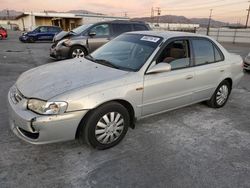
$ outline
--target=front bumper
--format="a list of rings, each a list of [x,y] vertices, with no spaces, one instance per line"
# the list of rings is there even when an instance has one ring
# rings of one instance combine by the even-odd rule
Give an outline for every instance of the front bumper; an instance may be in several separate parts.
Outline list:
[[[21,139],[33,144],[44,144],[58,142],[63,141],[74,140],[76,135],[77,128],[81,120],[87,112],[87,110],[72,112],[65,113],[61,115],[39,115],[30,111],[26,109],[27,103],[27,99],[23,98],[22,100],[15,104],[10,96],[12,96],[10,91],[8,95],[9,120],[12,131]]]
[[[23,35],[19,37],[19,40],[22,42],[26,42],[28,39],[28,37],[24,35]]]
[[[243,66],[244,69],[246,70],[250,70],[250,62],[244,61]]]
[[[55,59],[60,60],[67,59],[69,56],[70,47],[67,47],[62,45],[56,46],[53,44],[50,49],[50,57],[54,58]]]

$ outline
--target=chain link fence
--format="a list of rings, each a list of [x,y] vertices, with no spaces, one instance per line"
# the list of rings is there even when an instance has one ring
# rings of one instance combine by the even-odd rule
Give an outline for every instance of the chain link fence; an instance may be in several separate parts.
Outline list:
[[[239,43],[250,43],[250,29],[239,29],[221,28],[210,28],[209,32],[209,36],[213,37],[215,39],[220,42],[224,42]],[[204,35],[206,35],[207,31],[207,29],[205,28],[198,28],[196,31],[196,33]]]

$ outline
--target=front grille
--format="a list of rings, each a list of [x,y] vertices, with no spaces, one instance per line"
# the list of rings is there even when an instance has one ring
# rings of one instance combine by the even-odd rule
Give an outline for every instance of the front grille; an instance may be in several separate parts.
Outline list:
[[[24,99],[24,96],[22,94],[17,88],[13,87],[10,92],[10,97],[14,104],[16,104],[20,102]]]
[[[39,133],[32,133],[23,129],[19,127],[18,128],[22,134],[31,139],[37,139],[39,137]]]

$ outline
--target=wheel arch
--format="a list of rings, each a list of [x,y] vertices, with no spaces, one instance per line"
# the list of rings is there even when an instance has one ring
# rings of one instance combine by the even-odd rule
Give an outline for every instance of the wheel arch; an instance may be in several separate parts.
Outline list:
[[[223,80],[224,81],[228,81],[231,87],[231,90],[233,86],[233,82],[232,78],[228,77]]]
[[[111,102],[116,102],[124,106],[128,111],[130,118],[130,126],[133,130],[135,127],[135,112],[133,107],[130,102],[127,101],[123,99],[116,99],[108,101],[107,101],[103,103],[100,104],[94,108],[88,111],[84,116],[80,122],[78,126],[76,131],[75,138],[78,138],[79,136],[80,129],[81,125],[85,124],[84,123],[84,122],[94,110],[102,105],[104,105]]]

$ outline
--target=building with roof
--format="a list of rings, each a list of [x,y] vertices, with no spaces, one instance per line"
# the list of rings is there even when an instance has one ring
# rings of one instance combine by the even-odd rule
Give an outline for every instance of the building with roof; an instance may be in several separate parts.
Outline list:
[[[12,20],[11,22],[16,24],[18,25],[20,30],[32,30],[38,26],[42,25],[51,26],[53,26],[52,25],[61,27],[62,29],[66,31],[71,30],[76,27],[85,24],[91,23],[95,23],[101,21],[122,20],[127,20],[130,18],[126,17],[119,17],[109,16],[101,14],[82,14],[66,13],[48,12],[44,11],[46,12],[25,12],[16,18],[16,20]]]

